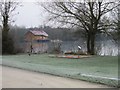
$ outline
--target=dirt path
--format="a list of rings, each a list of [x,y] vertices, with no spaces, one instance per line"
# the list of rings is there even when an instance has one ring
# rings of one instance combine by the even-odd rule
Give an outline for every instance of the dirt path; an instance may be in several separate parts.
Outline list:
[[[91,83],[78,80],[76,80],[60,77],[50,75],[46,74],[39,73],[23,70],[14,68],[6,67],[2,67],[2,77],[3,75],[2,80],[3,80],[2,85],[3,88],[106,88],[108,87],[103,85],[97,84],[95,84]]]

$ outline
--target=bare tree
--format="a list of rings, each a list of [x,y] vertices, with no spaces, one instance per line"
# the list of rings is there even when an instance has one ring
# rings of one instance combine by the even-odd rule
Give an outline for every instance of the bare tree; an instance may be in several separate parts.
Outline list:
[[[8,32],[9,30],[9,26],[10,22],[13,22],[15,20],[12,20],[12,18],[15,13],[14,14],[15,10],[19,4],[20,3],[12,0],[4,0],[0,2],[0,14],[3,28],[3,32],[4,31]]]
[[[56,2],[42,3],[41,5],[46,11],[50,13],[50,17],[49,20],[57,21],[58,22],[62,23],[62,25],[69,25],[76,26],[80,28],[81,32],[82,33],[86,36],[87,42],[87,52],[91,54],[95,54],[95,42],[96,34],[102,30],[105,30],[106,33],[106,28],[111,26],[112,23],[107,23],[107,24],[104,22],[109,22],[109,19],[104,20],[104,18],[107,14],[108,13],[118,6],[119,2],[120,1],[114,2],[109,2],[102,0],[96,0],[95,2],[91,2],[88,0],[84,0],[84,2],[73,2],[70,0],[66,0],[70,2]]]
[[[118,41],[120,41],[120,7],[119,5],[118,12],[118,22],[117,27],[118,25],[118,34],[119,38],[118,36]]]
[[[120,39],[120,5],[117,9],[117,13],[116,11],[117,15],[117,18],[114,23],[115,23],[116,27],[115,30],[116,30],[115,34],[116,33],[115,35],[118,37],[114,38],[117,42],[118,43]]]
[[[111,22],[113,23],[112,30],[111,32],[107,33],[110,37],[111,36],[115,43],[118,44],[120,37],[120,6],[119,6],[116,8],[111,12],[112,18]]]
[[[8,33],[10,29],[9,26],[10,22],[12,22],[12,19],[11,19],[14,14],[15,9],[16,9],[19,4],[19,2],[17,2],[10,0],[4,0],[0,2],[0,13],[2,25],[2,52],[5,53],[12,53],[14,49],[13,41],[11,37],[10,37]]]

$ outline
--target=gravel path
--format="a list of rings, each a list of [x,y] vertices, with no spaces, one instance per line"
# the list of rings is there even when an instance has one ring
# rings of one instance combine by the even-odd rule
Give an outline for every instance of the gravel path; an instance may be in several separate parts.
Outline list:
[[[9,67],[5,67],[3,65],[1,70],[0,68],[0,75],[2,75],[2,84],[0,87],[2,86],[4,88],[111,88],[109,87],[104,85],[92,83],[78,80],[74,80],[72,79],[66,78],[55,76],[50,75],[46,74],[39,73],[35,72],[30,72],[32,71],[23,70]],[[0,67],[1,69],[1,65]],[[2,70],[2,74],[1,73]],[[0,80],[1,82],[1,78]]]

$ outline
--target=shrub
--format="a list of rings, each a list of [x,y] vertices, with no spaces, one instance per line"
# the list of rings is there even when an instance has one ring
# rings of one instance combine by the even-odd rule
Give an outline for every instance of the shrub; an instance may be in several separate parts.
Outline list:
[[[9,35],[3,34],[2,35],[2,54],[14,54],[14,42],[10,35],[8,34]]]

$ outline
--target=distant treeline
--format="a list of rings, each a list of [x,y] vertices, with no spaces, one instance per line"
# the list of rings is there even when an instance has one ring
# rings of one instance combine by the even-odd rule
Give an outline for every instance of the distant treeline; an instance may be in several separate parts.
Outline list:
[[[48,26],[36,28],[37,27],[33,28],[31,28],[19,27],[15,26],[10,28],[12,29],[10,30],[12,35],[15,40],[15,41],[22,42],[24,41],[24,37],[25,33],[29,31],[30,30],[43,30],[50,36],[48,37],[50,40],[59,39],[65,41],[71,41],[76,40],[80,38],[80,37],[81,36],[76,34],[77,31],[72,29],[66,28],[53,28]]]
[[[47,26],[42,27],[41,25],[41,27],[29,28],[15,26],[11,26],[11,28],[10,32],[12,36],[13,37],[15,42],[17,43],[24,42],[24,37],[25,33],[29,31],[30,30],[43,30],[50,36],[48,38],[51,40],[59,39],[63,41],[75,41],[81,39],[85,40],[83,39],[85,39],[85,35],[84,37],[83,34],[82,30],[78,29],[64,28],[54,28]],[[112,39],[106,35],[98,33],[97,36],[96,40],[98,41],[101,40]]]
[[[86,34],[82,34],[85,32],[81,32],[83,31],[79,29],[63,28],[54,28],[47,26],[41,27],[43,26],[39,27],[31,28],[21,27],[15,26],[11,26],[10,29],[10,34],[12,37],[14,41],[15,51],[15,53],[24,52],[25,45],[24,41],[25,43],[24,38],[25,40],[25,33],[26,33],[30,30],[44,30],[49,36],[48,38],[51,40],[60,39],[58,40],[67,41],[78,41],[85,42],[86,40],[86,36],[82,36]],[[97,35],[96,41],[98,41],[98,42],[102,40],[111,40],[111,37],[109,37],[106,35],[102,33],[100,34],[99,32]]]
[[[49,35],[48,38],[49,40],[53,40],[58,39],[64,41],[74,41],[79,39],[80,37],[81,36],[76,34],[76,30],[67,28],[54,28],[47,26],[41,27],[37,28],[39,27],[32,28],[28,28],[15,26],[11,26],[10,29],[10,34],[12,37],[14,41],[15,53],[25,52],[24,51],[25,45],[24,47],[25,43],[25,39],[24,41],[25,37],[25,34],[30,30],[43,30]]]

